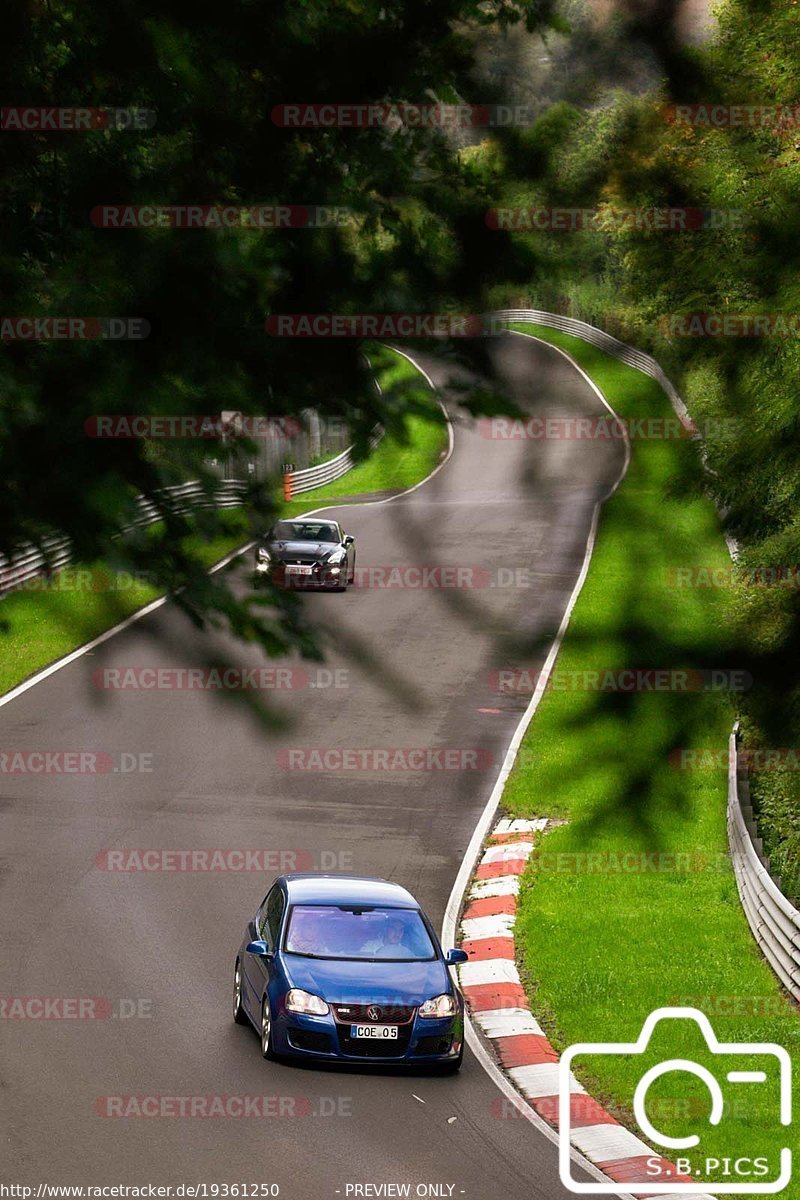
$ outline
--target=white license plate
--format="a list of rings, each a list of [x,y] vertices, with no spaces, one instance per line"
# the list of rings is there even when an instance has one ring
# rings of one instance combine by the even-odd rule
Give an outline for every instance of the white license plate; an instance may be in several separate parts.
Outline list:
[[[309,566],[291,565],[287,565],[285,569],[287,574],[290,574],[307,576],[312,574],[313,568]]]
[[[396,1040],[398,1037],[398,1027],[394,1025],[361,1025],[356,1024],[351,1026],[351,1037],[356,1038],[365,1038],[383,1040]]]

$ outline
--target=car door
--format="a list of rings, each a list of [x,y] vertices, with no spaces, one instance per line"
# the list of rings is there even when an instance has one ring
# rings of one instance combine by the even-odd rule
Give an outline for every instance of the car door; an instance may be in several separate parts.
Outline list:
[[[252,924],[254,938],[265,941],[273,953],[277,952],[281,922],[285,905],[285,898],[282,890],[277,883],[270,891],[258,911]],[[258,955],[245,954],[245,975],[251,1000],[251,1009],[255,1012],[259,1011],[263,995],[266,990],[273,967],[272,962]]]

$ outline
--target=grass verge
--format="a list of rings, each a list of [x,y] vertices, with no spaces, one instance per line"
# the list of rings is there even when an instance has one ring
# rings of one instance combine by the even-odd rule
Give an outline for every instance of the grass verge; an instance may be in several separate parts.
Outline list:
[[[757,950],[741,908],[728,856],[726,829],[726,770],[720,765],[687,770],[694,752],[725,753],[734,707],[730,695],[697,687],[704,676],[690,675],[688,690],[643,691],[595,690],[589,672],[653,669],[703,672],[735,663],[729,592],[675,586],[675,568],[699,564],[724,567],[729,561],[714,509],[691,480],[699,477],[694,446],[683,440],[633,440],[628,477],[603,509],[593,560],[554,670],[562,690],[547,691],[529,728],[503,798],[512,816],[559,816],[567,822],[543,837],[523,879],[516,930],[518,959],[534,1007],[559,1051],[576,1042],[635,1041],[648,1014],[662,1006],[684,1004],[706,1013],[722,1041],[775,1042],[795,1053],[800,1045],[800,1020]],[[788,1134],[779,1125],[774,1069],[767,1085],[739,1085],[740,1103],[729,1103],[721,1126],[707,1127],[710,1099],[704,1083],[689,1074],[666,1074],[651,1090],[648,1110],[664,1133],[674,1136],[702,1133],[701,1148],[685,1152],[695,1170],[704,1153],[719,1157],[757,1152],[774,1164]],[[670,1058],[692,1058],[721,1078],[728,1101],[734,1091],[687,1021],[660,1025],[653,1058],[597,1058],[575,1070],[590,1092],[637,1133],[631,1099],[645,1066]],[[622,418],[673,417],[667,398],[655,382],[576,338],[523,323],[515,327],[569,351]]]
[[[94,638],[157,598],[160,592],[149,583],[95,564],[74,566],[55,573],[51,581],[37,580],[31,588],[13,593],[0,600],[0,619],[6,627],[0,630],[0,694],[4,694],[31,675]],[[334,483],[307,493],[288,503],[281,503],[280,515],[292,515],[344,496],[411,487],[434,469],[447,444],[447,428],[440,408],[420,374],[408,361],[385,346],[370,349],[370,357],[384,395],[390,393],[397,402],[411,395],[420,409],[430,409],[408,417],[406,438],[385,436],[370,456]],[[212,540],[190,538],[190,546],[200,562],[210,567],[248,540],[248,523],[243,511],[233,510],[220,513],[220,534]]]

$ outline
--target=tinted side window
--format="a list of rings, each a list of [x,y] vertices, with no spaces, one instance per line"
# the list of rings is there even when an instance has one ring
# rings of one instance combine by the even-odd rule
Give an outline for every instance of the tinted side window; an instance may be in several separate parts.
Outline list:
[[[280,927],[285,905],[284,895],[280,889],[276,886],[268,896],[266,906],[266,932],[265,936],[271,948],[277,948]]]

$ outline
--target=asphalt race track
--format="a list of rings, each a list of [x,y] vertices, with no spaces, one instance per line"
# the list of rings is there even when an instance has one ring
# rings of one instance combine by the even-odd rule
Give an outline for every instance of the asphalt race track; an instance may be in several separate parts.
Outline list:
[[[374,568],[440,564],[467,569],[464,588],[366,586],[303,598],[311,617],[326,626],[329,668],[345,671],[339,686],[299,687],[276,696],[290,725],[269,732],[237,702],[200,690],[110,691],[91,682],[99,668],[193,665],[209,646],[179,611],[167,605],[0,708],[0,750],[87,750],[110,755],[115,767],[141,761],[153,769],[74,775],[5,774],[0,782],[2,939],[1,997],[98,997],[100,1019],[0,1020],[0,1167],[4,1178],[26,1184],[278,1184],[285,1200],[355,1196],[352,1184],[439,1184],[441,1195],[477,1200],[567,1197],[558,1180],[556,1147],[510,1107],[469,1050],[459,1077],[299,1068],[261,1061],[256,1034],[231,1022],[232,964],[244,926],[269,887],[270,871],[112,871],[100,869],[105,849],[265,849],[284,853],[284,863],[379,875],[401,882],[419,896],[437,928],[462,857],[527,698],[497,694],[492,671],[540,665],[580,571],[594,505],[618,478],[624,448],[617,442],[583,440],[494,440],[456,416],[454,453],[446,466],[421,487],[388,503],[332,510],[355,537],[363,582],[378,582]],[[576,416],[605,412],[596,394],[561,354],[527,338],[507,336],[493,344],[494,367],[527,412]],[[477,770],[288,769],[300,749],[329,748],[453,749]],[[272,1097],[273,1116],[109,1116],[116,1097]],[[264,662],[253,650],[221,642],[237,663],[251,667]],[[439,359],[419,357],[437,384],[447,375]],[[143,1015],[103,1015],[121,1004]]]

